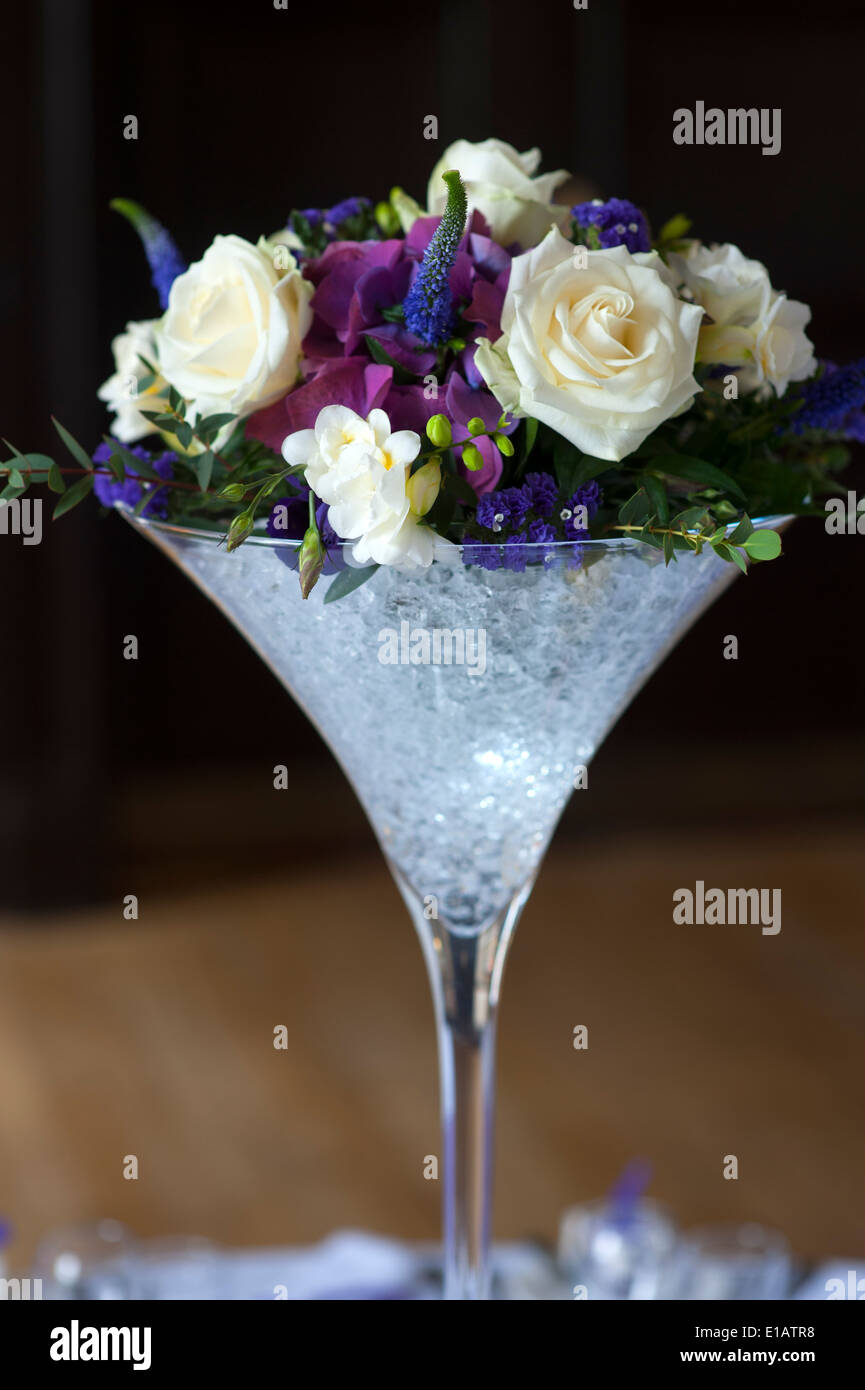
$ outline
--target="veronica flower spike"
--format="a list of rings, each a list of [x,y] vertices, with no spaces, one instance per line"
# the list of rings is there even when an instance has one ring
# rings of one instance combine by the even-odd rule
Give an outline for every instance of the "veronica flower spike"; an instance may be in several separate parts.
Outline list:
[[[170,235],[161,223],[136,202],[126,199],[114,199],[110,204],[112,210],[119,212],[129,221],[139,235],[150,267],[152,280],[163,309],[167,308],[170,289],[175,279],[187,269],[187,265]]]
[[[455,324],[455,309],[449,283],[449,277],[464,230],[467,212],[467,198],[459,172],[452,169],[441,175],[448,189],[446,206],[439,225],[427,247],[419,270],[403,304],[406,327],[428,346],[439,347],[452,337]]]

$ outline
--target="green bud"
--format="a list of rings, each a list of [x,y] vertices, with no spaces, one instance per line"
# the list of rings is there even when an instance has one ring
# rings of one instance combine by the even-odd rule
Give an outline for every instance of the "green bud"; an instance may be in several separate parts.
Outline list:
[[[374,214],[378,226],[387,237],[394,237],[400,231],[400,219],[392,205],[388,202],[380,202],[375,205]]]
[[[311,525],[306,531],[301,545],[299,559],[299,575],[301,592],[303,599],[307,598],[315,585],[322,571],[325,558],[325,550],[318,530],[315,525]]]
[[[484,462],[483,457],[475,444],[468,444],[463,447],[462,456],[462,463],[471,471],[479,471],[483,466]]]
[[[510,438],[505,435],[497,433],[494,437],[494,440],[501,453],[506,457],[512,457],[514,454],[514,446]]]
[[[406,486],[406,491],[412,512],[417,516],[424,516],[432,507],[438,495],[441,482],[441,470],[439,457],[433,457],[411,476]]]
[[[484,421],[479,417],[474,417],[468,421],[467,427],[471,435],[476,436],[481,435],[486,433],[486,427]]]
[[[251,511],[247,510],[235,516],[230,525],[226,543],[227,550],[231,552],[242,544],[252,531],[254,523],[254,517]]]
[[[449,447],[452,441],[452,432],[450,422],[444,414],[439,413],[431,417],[427,424],[426,431],[428,438],[435,447],[442,449]]]
[[[221,490],[220,496],[229,500],[243,500],[246,490],[245,485],[238,483],[230,483]]]

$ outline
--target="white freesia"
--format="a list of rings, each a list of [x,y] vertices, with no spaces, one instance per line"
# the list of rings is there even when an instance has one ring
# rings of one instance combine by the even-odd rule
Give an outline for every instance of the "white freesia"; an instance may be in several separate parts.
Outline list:
[[[807,306],[773,289],[767,269],[760,262],[746,258],[734,244],[706,246],[695,242],[686,255],[671,254],[669,263],[692,300],[706,311],[712,321],[701,328],[698,349],[701,362],[736,368],[741,391],[766,390],[770,385],[780,397],[790,382],[805,380],[818,368],[812,345],[804,331],[811,317]]]
[[[444,212],[448,191],[442,180],[443,173],[451,168],[459,171],[466,190],[469,212],[476,208],[490,225],[492,238],[504,246],[516,241],[523,247],[532,247],[544,236],[552,223],[564,227],[570,216],[569,209],[552,203],[554,190],[570,176],[563,169],[535,177],[541,154],[537,148],[521,153],[505,142],[492,138],[476,143],[460,139],[448,147],[433,169],[428,186],[428,212],[437,216]]]
[[[366,419],[344,405],[330,405],[319,411],[314,428],[294,432],[283,441],[282,455],[291,466],[302,466],[308,486],[329,508],[329,522],[340,538],[354,541],[353,558],[359,564],[379,563],[404,568],[427,567],[433,560],[435,532],[419,523],[420,514],[428,510],[438,489],[438,479],[431,479],[428,463],[417,473],[425,476],[419,485],[410,475],[410,467],[420,452],[421,438],[411,430],[392,432],[386,412],[374,408]]]
[[[171,288],[168,309],[156,333],[160,368],[165,377],[191,404],[191,416],[228,412],[241,416],[276,401],[296,382],[303,338],[311,323],[310,301],[314,287],[304,280],[291,251],[284,245],[275,258],[275,248],[263,239],[256,246],[236,235],[217,236],[202,258],[176,278]]]
[[[141,360],[141,356],[152,362],[156,356],[154,330],[158,321],[128,322],[125,331],[111,340],[116,370],[98,389],[98,396],[115,416],[111,433],[123,443],[131,443],[155,431],[154,425],[141,414],[142,407],[159,413],[163,407],[163,401],[154,398],[156,392],[165,384],[158,378],[144,391],[139,391],[139,382],[150,373]]]
[[[504,409],[541,420],[590,456],[618,461],[636,449],[664,420],[687,409],[700,388],[692,374],[702,309],[679,300],[667,284],[654,253],[633,255],[623,246],[593,252],[572,246],[554,227],[536,249],[514,259],[501,321],[503,332],[495,344],[481,338],[475,357],[476,365]]]

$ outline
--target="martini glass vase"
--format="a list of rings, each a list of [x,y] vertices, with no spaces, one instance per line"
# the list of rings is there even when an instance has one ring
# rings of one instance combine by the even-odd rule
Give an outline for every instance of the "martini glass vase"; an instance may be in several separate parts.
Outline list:
[[[444,1230],[444,1296],[455,1301],[489,1298],[496,1012],[509,943],[560,814],[600,743],[628,702],[699,613],[725,588],[738,571],[707,550],[666,567],[657,551],[635,540],[525,547],[515,568],[506,547],[440,547],[430,568],[408,573],[385,567],[339,601],[326,602],[332,578],[324,577],[304,602],[296,575],[297,543],[254,536],[230,555],[214,534],[131,518],[132,524],[167,553],[228,616],[306,712],[331,747],[363,805],[408,908],[423,948],[432,989],[440,1064]]]

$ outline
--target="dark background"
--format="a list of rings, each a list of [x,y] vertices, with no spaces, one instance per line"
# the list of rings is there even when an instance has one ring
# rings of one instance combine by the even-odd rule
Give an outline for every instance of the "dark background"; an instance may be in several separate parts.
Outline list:
[[[656,224],[683,209],[706,240],[731,240],[768,264],[774,284],[813,306],[812,334],[820,355],[841,361],[863,352],[861,84],[865,13],[856,3],[645,3],[597,0],[578,13],[567,0],[300,5],[278,12],[269,0],[119,5],[106,0],[46,0],[3,16],[0,100],[4,183],[2,278],[2,433],[21,449],[53,451],[52,411],[82,440],[94,444],[107,424],[94,390],[111,371],[110,339],[129,321],[158,311],[137,239],[107,205],[113,195],[135,197],[169,225],[186,256],[197,259],[218,231],[254,238],[281,226],[292,206],[327,205],[351,193],[385,196],[395,182],[423,200],[429,170],[449,141],[495,134],[521,148],[540,145],[545,168],[566,167],[602,194],[626,196],[643,205]],[[0,788],[0,907],[65,906],[105,897],[158,869],[163,884],[205,866],[215,878],[316,852],[310,832],[286,834],[286,804],[272,794],[269,768],[286,761],[307,786],[335,776],[317,736],[253,654],[182,576],[117,522],[83,506],[30,549],[0,537],[0,703],[5,731]],[[786,557],[739,582],[677,649],[613,732],[596,764],[591,818],[569,809],[564,828],[602,833],[640,822],[649,800],[653,825],[717,819],[859,814],[865,652],[861,638],[862,538],[826,536],[819,522],[801,522],[786,539]],[[681,148],[672,143],[672,111],[701,99],[708,105],[782,107],[782,153],[767,159],[755,148]],[[373,845],[359,814],[348,809],[346,834]],[[123,661],[122,639],[137,634],[142,659]],[[721,659],[727,633],[739,637],[739,661]],[[439,119],[438,143],[422,138],[427,113]],[[122,138],[128,114],[139,118],[138,140]]]

